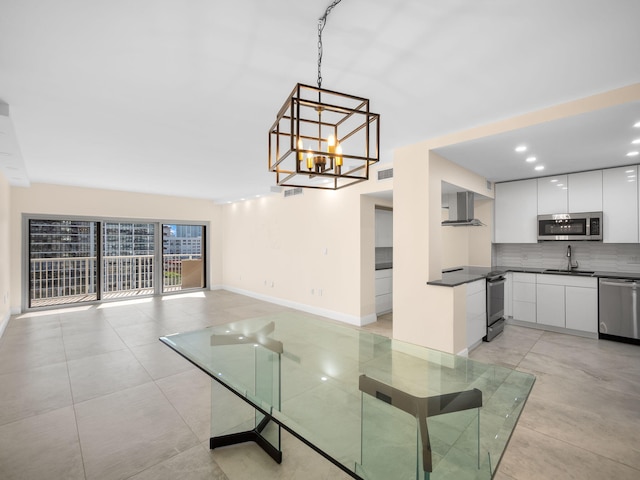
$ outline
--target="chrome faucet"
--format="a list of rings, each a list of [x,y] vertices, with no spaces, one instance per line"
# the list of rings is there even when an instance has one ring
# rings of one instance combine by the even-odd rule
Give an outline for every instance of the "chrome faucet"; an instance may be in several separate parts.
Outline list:
[[[568,259],[567,270],[568,271],[570,271],[575,268],[578,268],[578,264],[577,260],[574,265],[572,261],[572,252],[571,245],[567,245],[567,251],[566,255]]]

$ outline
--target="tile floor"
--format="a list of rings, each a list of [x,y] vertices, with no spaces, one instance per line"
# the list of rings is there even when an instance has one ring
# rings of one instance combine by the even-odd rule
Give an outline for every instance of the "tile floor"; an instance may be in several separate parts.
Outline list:
[[[0,479],[22,479],[215,479],[345,479],[349,477],[290,435],[283,434],[284,462],[279,466],[252,444],[208,451],[210,383],[207,377],[158,341],[158,336],[289,309],[225,291],[206,292],[30,313],[13,317],[0,341]],[[508,326],[501,337],[472,351],[471,358],[501,364],[536,374],[538,379],[495,478],[502,480],[548,479],[640,479],[640,347]],[[391,335],[391,314],[364,328],[385,335]]]

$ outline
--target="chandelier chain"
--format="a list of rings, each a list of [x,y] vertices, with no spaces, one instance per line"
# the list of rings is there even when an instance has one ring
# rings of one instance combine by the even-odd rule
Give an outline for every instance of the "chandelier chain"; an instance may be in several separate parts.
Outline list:
[[[322,80],[321,70],[321,66],[323,54],[322,33],[324,28],[326,24],[327,18],[329,14],[334,7],[342,1],[340,0],[334,0],[327,8],[323,16],[319,18],[318,23],[318,78],[317,80],[318,88],[321,88]]]

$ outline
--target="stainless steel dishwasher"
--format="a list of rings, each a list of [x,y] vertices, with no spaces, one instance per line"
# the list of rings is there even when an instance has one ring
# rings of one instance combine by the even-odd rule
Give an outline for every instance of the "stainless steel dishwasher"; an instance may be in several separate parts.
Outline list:
[[[600,278],[599,283],[599,338],[615,340],[631,343],[640,344],[640,280],[612,278]]]

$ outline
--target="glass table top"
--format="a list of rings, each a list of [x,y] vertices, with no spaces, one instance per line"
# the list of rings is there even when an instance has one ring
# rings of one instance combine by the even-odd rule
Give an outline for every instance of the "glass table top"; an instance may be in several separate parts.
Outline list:
[[[319,320],[300,313],[287,312],[161,337],[162,341],[212,377],[258,408],[272,415],[277,422],[329,456],[346,471],[352,472],[361,478],[489,479],[493,476],[535,380],[532,375],[417,346],[353,328]],[[462,398],[475,399],[465,407]],[[472,405],[479,397],[481,406]],[[423,416],[427,426],[420,424]]]

